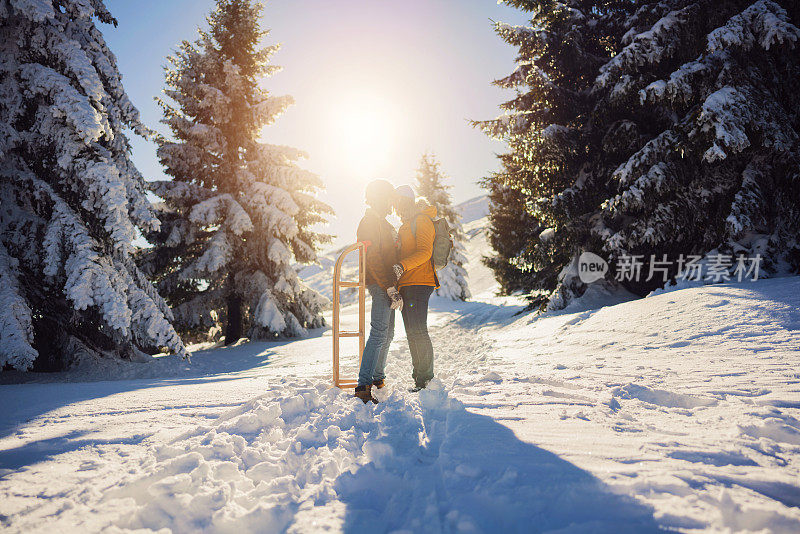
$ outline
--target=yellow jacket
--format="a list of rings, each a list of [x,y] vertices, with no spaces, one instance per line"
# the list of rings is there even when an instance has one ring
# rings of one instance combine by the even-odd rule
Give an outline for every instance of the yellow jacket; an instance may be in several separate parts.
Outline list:
[[[429,205],[424,201],[418,201],[417,206],[418,211],[415,216],[416,224],[416,237],[412,229],[411,221],[404,221],[399,230],[399,256],[404,272],[398,283],[398,287],[417,285],[440,287],[432,261],[433,244],[435,232],[432,220],[437,214],[436,208]]]

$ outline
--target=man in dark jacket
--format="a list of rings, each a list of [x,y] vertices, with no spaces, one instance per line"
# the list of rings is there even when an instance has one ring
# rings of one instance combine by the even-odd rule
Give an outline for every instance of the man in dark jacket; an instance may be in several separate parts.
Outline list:
[[[396,233],[385,217],[391,213],[394,191],[394,187],[386,180],[376,180],[367,185],[365,197],[368,208],[358,227],[357,240],[366,244],[366,285],[372,299],[370,331],[362,356],[360,370],[355,395],[364,402],[372,401],[377,403],[371,393],[371,387],[383,388],[385,379],[384,369],[389,348],[394,334],[395,310],[402,308],[402,300],[396,286],[396,278],[392,266],[397,262]]]

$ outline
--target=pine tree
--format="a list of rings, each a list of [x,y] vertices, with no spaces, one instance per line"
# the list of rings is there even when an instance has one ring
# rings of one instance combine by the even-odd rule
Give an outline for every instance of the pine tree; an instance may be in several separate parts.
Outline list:
[[[138,347],[164,347],[184,357],[186,350],[170,323],[172,313],[131,259],[136,231],[156,231],[160,225],[148,202],[143,178],[131,162],[126,127],[145,137],[149,133],[124,91],[114,57],[94,21],[117,25],[101,0],[83,1],[72,0],[34,2],[0,1],[0,193],[0,369],[7,364],[21,370],[58,370],[76,361],[104,356],[132,359],[145,356]]]
[[[537,239],[539,234],[545,229],[527,212],[523,196],[521,192],[487,178],[482,184],[489,190],[490,211],[488,216],[489,225],[486,231],[492,254],[483,258],[484,264],[492,269],[499,284],[499,294],[510,295],[517,292],[527,292],[530,288],[530,272],[517,261],[530,240]]]
[[[764,255],[767,272],[800,267],[800,103],[800,28],[800,4],[792,1],[748,0],[723,2],[678,0],[670,2],[644,2],[626,24],[625,48],[603,67],[596,84],[609,106],[628,106],[649,114],[654,130],[639,129],[636,149],[609,177],[612,193],[602,206],[602,217],[594,229],[612,258],[627,254],[662,256],[725,254]]]
[[[599,98],[593,91],[593,83],[601,68],[617,51],[624,32],[622,23],[633,8],[630,2],[527,0],[508,0],[508,4],[531,13],[529,26],[512,26],[497,22],[495,30],[502,39],[520,49],[513,74],[494,82],[498,87],[516,90],[515,98],[501,105],[504,114],[493,120],[475,122],[484,132],[508,144],[508,152],[500,156],[502,169],[484,180],[492,198],[490,240],[497,254],[486,260],[505,290],[522,289],[538,305],[560,302],[584,290],[567,269],[583,249],[599,248],[599,241],[591,233],[601,202],[606,196],[606,175],[613,169],[614,161],[602,157],[602,146],[626,142],[624,124],[596,105]]]
[[[611,277],[618,259],[631,255],[674,259],[671,275],[675,277],[681,255],[759,253],[767,257],[767,269],[794,268],[800,263],[798,191],[798,115],[797,4],[784,1],[787,10],[770,0],[724,2],[675,0],[631,3],[519,1],[510,3],[532,12],[531,27],[516,28],[498,24],[499,35],[520,48],[517,71],[497,84],[518,90],[517,97],[502,106],[508,112],[497,120],[479,123],[488,133],[506,141],[511,151],[501,157],[504,169],[487,180],[493,192],[505,187],[518,193],[534,223],[525,229],[527,244],[498,228],[495,232],[504,252],[497,256],[496,274],[515,273],[502,260],[526,273],[526,291],[547,295],[549,308],[561,307],[587,289],[577,276],[576,259],[582,251],[592,251],[611,260]],[[626,288],[643,295],[663,283],[659,278],[625,281]],[[519,203],[520,199],[499,195],[499,202]]]
[[[445,177],[440,169],[440,165],[434,154],[423,154],[416,174],[417,184],[417,192],[437,209],[438,216],[444,218],[450,227],[454,245],[449,260],[448,265],[436,272],[441,286],[436,290],[437,295],[454,300],[465,300],[471,297],[468,286],[466,270],[464,266],[467,262],[464,245],[464,233],[459,212],[452,206],[451,197],[447,191],[450,187],[444,183]]]
[[[315,262],[318,245],[329,241],[329,237],[311,230],[331,209],[314,197],[322,183],[317,176],[297,166],[297,161],[306,156],[300,149],[258,142],[263,127],[272,124],[292,101],[290,96],[271,96],[258,82],[279,69],[267,62],[278,46],[259,47],[265,32],[258,28],[262,5],[248,0],[219,0],[208,19],[209,27],[195,42],[183,41],[166,72],[167,98],[158,100],[174,138],[160,138],[158,154],[172,180],[153,183],[153,191],[165,200],[160,207],[161,230],[146,237],[156,246],[142,255],[142,262],[173,309],[178,326],[189,335],[207,335],[224,322],[226,343],[233,343],[247,330],[249,337],[258,339],[303,335],[307,329],[324,325],[321,312],[327,300],[301,283],[292,264]]]

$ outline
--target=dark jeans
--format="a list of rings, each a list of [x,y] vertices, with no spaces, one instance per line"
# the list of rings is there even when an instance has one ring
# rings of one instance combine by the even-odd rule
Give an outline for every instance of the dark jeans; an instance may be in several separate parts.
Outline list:
[[[399,289],[404,303],[402,310],[402,315],[412,359],[413,371],[412,375],[417,386],[424,387],[433,377],[433,349],[427,327],[428,303],[434,288],[430,286],[415,285],[403,287]]]
[[[358,381],[358,385],[369,385],[375,380],[381,380],[385,379],[384,371],[388,352],[394,333],[395,311],[390,309],[391,302],[385,290],[375,283],[367,287],[372,299],[370,331],[362,356]]]

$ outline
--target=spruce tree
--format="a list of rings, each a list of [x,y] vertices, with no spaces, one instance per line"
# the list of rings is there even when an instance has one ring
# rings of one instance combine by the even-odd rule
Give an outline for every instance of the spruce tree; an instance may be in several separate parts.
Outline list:
[[[519,28],[497,25],[501,37],[519,47],[518,69],[497,84],[517,90],[517,98],[503,105],[506,115],[480,124],[488,133],[508,142],[509,152],[501,156],[504,169],[487,180],[498,200],[493,203],[495,211],[510,211],[520,199],[499,194],[504,186],[517,193],[533,221],[524,239],[493,229],[503,252],[495,257],[495,271],[500,277],[522,270],[530,296],[547,295],[550,308],[561,307],[587,289],[576,274],[577,255],[588,250],[611,260],[610,279],[620,258],[631,255],[673,259],[669,276],[676,276],[681,256],[722,254],[764,254],[767,270],[797,269],[800,253],[796,237],[800,224],[798,188],[798,115],[797,4],[790,2],[777,3],[767,0],[726,2],[676,0],[631,3],[577,2],[509,2],[532,13],[531,26]],[[626,288],[642,295],[664,283],[662,278],[625,280]]]
[[[452,205],[451,197],[448,192],[449,186],[444,183],[445,177],[440,169],[440,165],[434,154],[423,154],[416,174],[418,194],[427,199],[429,203],[437,209],[438,216],[446,220],[450,228],[454,244],[449,260],[448,265],[436,272],[441,286],[436,290],[437,295],[454,300],[465,300],[471,297],[468,285],[466,271],[464,267],[467,261],[463,242],[465,238],[460,215]]]
[[[187,351],[170,323],[171,311],[133,261],[133,242],[137,232],[157,231],[159,223],[148,202],[143,178],[131,162],[126,128],[145,137],[149,133],[124,91],[114,57],[95,23],[118,24],[100,1],[61,0],[30,2],[0,1],[0,369],[7,364],[18,369],[55,370],[79,360],[101,357],[142,358],[140,347],[163,347],[185,357]]]
[[[603,67],[595,86],[609,106],[626,106],[647,114],[656,128],[638,128],[636,150],[609,176],[611,194],[602,205],[602,215],[594,229],[612,259],[629,253],[645,256],[668,254],[673,260],[680,255],[762,255],[766,272],[800,268],[800,101],[800,4],[792,1],[749,0],[722,2],[684,0],[668,2],[644,2],[626,24],[626,47]],[[652,290],[659,280],[641,290]]]
[[[489,225],[486,230],[488,242],[492,249],[491,255],[485,256],[482,262],[492,270],[499,285],[499,293],[504,296],[519,292],[527,292],[530,288],[530,270],[518,259],[527,246],[529,240],[538,239],[538,235],[544,230],[532,216],[527,212],[523,195],[519,190],[510,188],[492,179],[485,179],[482,185],[489,190]],[[539,295],[540,299],[548,296]]]
[[[160,139],[158,154],[172,180],[153,183],[153,191],[165,201],[160,205],[161,230],[146,237],[155,246],[143,254],[141,260],[174,310],[178,327],[192,336],[206,335],[224,323],[226,344],[234,342],[245,332],[254,339],[303,335],[307,329],[324,325],[321,312],[327,300],[301,283],[292,264],[316,261],[316,249],[330,238],[313,230],[331,209],[314,197],[322,183],[317,176],[296,165],[306,154],[295,148],[259,142],[262,127],[272,124],[292,101],[290,96],[273,96],[259,83],[279,69],[267,62],[279,45],[261,47],[260,43],[266,32],[258,27],[262,4],[244,0],[219,0],[208,18],[209,28],[194,42],[184,41],[170,61],[166,74],[166,98],[158,99],[173,137]]]
[[[530,13],[531,20],[528,26],[512,26],[497,22],[495,30],[501,38],[519,50],[514,73],[494,82],[498,87],[515,90],[515,97],[500,106],[504,114],[493,120],[474,122],[487,134],[506,143],[509,150],[500,156],[502,169],[484,180],[491,194],[490,240],[497,254],[487,260],[504,290],[522,289],[536,305],[557,305],[584,289],[568,268],[583,249],[599,248],[599,240],[592,241],[591,230],[606,192],[606,177],[615,164],[601,156],[603,145],[625,143],[624,126],[614,116],[596,107],[598,100],[593,83],[601,68],[618,50],[624,32],[622,23],[633,8],[631,2],[525,0],[505,2]]]

